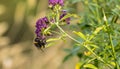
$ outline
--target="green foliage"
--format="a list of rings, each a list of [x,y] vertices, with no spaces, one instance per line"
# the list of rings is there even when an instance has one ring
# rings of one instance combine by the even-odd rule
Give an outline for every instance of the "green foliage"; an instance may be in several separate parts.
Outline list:
[[[75,53],[75,55],[81,60],[76,65],[76,69],[82,69],[86,68],[95,69],[119,69],[120,67],[120,47],[120,25],[120,0],[73,0],[69,0],[68,2],[73,4],[74,7],[74,4],[81,4],[81,6],[84,6],[82,11],[77,14],[81,16],[80,22],[78,23],[77,24],[76,28],[82,30],[77,32],[73,30],[73,33],[77,35],[76,38],[78,39],[74,39],[72,40],[76,42],[75,45],[72,45],[76,47],[77,44],[78,47],[77,50],[73,47],[73,49],[69,50],[69,55],[66,56],[64,60],[64,61],[70,58],[69,57],[73,56],[73,53]],[[75,9],[71,11],[73,12],[78,10],[76,9],[75,11]],[[71,6],[67,8],[71,8]],[[80,62],[80,66],[79,64]]]

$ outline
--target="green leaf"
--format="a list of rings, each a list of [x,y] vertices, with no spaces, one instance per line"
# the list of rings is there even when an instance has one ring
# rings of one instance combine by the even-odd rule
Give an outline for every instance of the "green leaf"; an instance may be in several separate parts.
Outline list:
[[[60,40],[60,38],[51,38],[46,41],[46,42],[50,42]]]
[[[114,62],[110,62],[111,65],[116,66],[116,63]]]
[[[99,69],[97,67],[92,64],[86,64],[82,67],[94,69]]]
[[[86,40],[86,36],[81,32],[72,31],[74,32],[72,33],[74,33],[83,39]]]
[[[71,52],[70,54],[69,54],[66,56],[65,57],[63,60],[63,63],[69,59],[73,56]]]
[[[90,45],[90,46],[95,48],[99,48],[97,45],[91,44]]]
[[[93,39],[95,36],[96,35],[106,26],[102,25],[104,26],[101,26],[95,29],[95,30],[91,36],[90,36],[89,40]]]
[[[97,28],[96,29],[93,33],[95,34],[95,35],[99,32],[105,27],[103,26]]]
[[[48,43],[50,44],[46,45],[46,49],[48,47],[54,46],[56,44],[52,42],[53,43]]]

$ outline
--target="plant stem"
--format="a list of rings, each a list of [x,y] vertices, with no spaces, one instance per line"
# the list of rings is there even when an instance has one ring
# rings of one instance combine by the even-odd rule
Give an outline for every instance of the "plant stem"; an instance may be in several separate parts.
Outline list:
[[[57,24],[56,25],[60,30],[60,31],[70,38],[71,39],[80,44],[81,45],[83,44],[81,43],[80,42],[69,35]]]
[[[62,33],[63,33],[71,39],[76,42],[80,44],[81,45],[82,45],[86,48],[98,59],[102,62],[107,64],[107,67],[108,65],[111,69],[112,67],[104,61],[101,57],[97,56],[98,55],[94,53],[91,48],[90,48],[86,45],[84,45],[80,42],[72,37],[63,30],[58,24],[58,22],[54,24],[56,24],[56,25]]]
[[[111,65],[107,64],[107,62],[106,62],[100,57],[95,53],[93,52],[91,48],[86,45],[85,45],[74,38],[65,32],[59,25],[59,19],[60,13],[59,15],[59,10],[57,10],[56,13],[56,20],[55,24],[62,33],[63,33],[68,37],[74,41],[85,47],[87,49],[99,60],[104,63],[108,65],[106,66],[110,66],[108,67],[112,68]]]
[[[95,56],[97,57],[95,58],[97,58],[104,63],[105,63],[103,59],[95,54],[88,46],[84,45],[80,42],[72,37],[63,30],[58,24],[57,22],[56,25],[60,30],[62,32],[71,39],[76,42],[80,44],[81,45],[82,45],[86,48]]]
[[[110,34],[109,33],[109,37],[111,45],[113,55],[116,65],[117,69],[120,69],[119,66],[118,62],[117,61],[116,53],[115,50],[112,39],[112,35]]]

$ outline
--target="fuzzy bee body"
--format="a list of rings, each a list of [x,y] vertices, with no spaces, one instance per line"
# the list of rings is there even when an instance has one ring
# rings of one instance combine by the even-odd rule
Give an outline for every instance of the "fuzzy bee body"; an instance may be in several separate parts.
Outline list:
[[[45,39],[35,38],[34,43],[35,46],[39,49],[45,48],[46,40]]]

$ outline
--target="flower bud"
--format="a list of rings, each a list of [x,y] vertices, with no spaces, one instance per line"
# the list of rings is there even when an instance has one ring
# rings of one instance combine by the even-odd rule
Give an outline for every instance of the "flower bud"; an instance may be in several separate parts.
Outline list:
[[[47,25],[49,22],[47,18],[48,17],[46,17],[39,19],[36,23],[36,29],[35,34],[36,32],[37,37],[42,38],[43,38],[43,35],[42,30],[46,29],[47,27]]]

